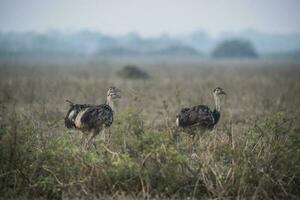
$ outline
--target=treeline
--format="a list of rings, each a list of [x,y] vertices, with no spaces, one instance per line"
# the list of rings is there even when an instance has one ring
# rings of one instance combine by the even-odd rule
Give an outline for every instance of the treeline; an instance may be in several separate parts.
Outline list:
[[[288,39],[285,44],[283,49],[273,49],[273,51],[262,49],[260,45],[255,38],[248,39],[236,35],[232,38],[225,36],[218,39],[213,39],[203,33],[199,32],[189,35],[172,37],[167,35],[163,35],[159,37],[151,38],[142,38],[137,34],[133,33],[117,37],[106,35],[98,32],[84,31],[72,33],[63,33],[59,31],[49,31],[45,33],[27,32],[12,32],[0,33],[0,55],[92,55],[115,56],[155,56],[159,55],[174,56],[192,56],[227,57],[242,57],[255,58],[259,55],[266,55],[279,54],[285,56],[291,55],[297,57],[299,50],[295,49],[288,51],[284,50],[291,43]],[[270,44],[270,41],[263,42],[264,48]],[[273,41],[272,47],[277,46]],[[291,39],[296,40],[297,36]],[[295,48],[293,45],[289,48]]]

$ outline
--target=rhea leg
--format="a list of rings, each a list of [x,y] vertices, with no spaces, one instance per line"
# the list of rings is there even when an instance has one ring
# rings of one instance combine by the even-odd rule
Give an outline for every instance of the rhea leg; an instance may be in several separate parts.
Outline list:
[[[194,148],[195,142],[194,142],[196,134],[195,130],[193,129],[189,129],[189,130],[188,134],[189,132],[189,137],[188,141],[189,145],[188,143],[189,149],[190,150],[188,150],[191,155],[194,151]]]
[[[82,148],[85,148],[87,139],[89,135],[89,133],[87,132],[82,132],[81,139],[80,143]]]
[[[190,153],[192,154],[196,152],[195,139],[196,137],[197,139],[197,134],[194,133],[190,138]]]
[[[90,136],[87,143],[86,144],[86,148],[89,149],[92,144],[96,149],[96,145],[94,139],[98,133],[102,130],[100,129],[92,129],[91,132]]]
[[[194,135],[193,138],[192,149],[193,147],[193,153],[196,153],[196,144],[198,144],[199,140],[199,134],[198,133]]]
[[[105,129],[104,133],[106,136],[107,133],[107,143],[109,144],[110,143],[111,135],[111,128],[109,127]],[[105,135],[105,140],[106,138],[106,137]]]
[[[191,157],[194,159],[199,158],[197,154],[197,148],[195,148],[199,146],[198,145],[200,137],[200,133],[196,133],[193,138],[192,149]]]

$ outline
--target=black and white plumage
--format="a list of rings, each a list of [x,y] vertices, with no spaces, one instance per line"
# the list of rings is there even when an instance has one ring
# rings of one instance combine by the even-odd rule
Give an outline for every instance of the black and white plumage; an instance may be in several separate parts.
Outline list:
[[[70,108],[65,118],[65,126],[69,129],[75,129],[79,130],[83,132],[87,135],[90,133],[92,133],[86,145],[89,146],[93,139],[103,128],[111,126],[113,122],[114,116],[114,99],[121,98],[120,94],[120,90],[115,87],[109,87],[107,94],[107,99],[105,104],[98,105],[82,104],[75,104],[69,101],[70,105]]]
[[[201,105],[195,106],[188,108],[183,108],[176,116],[176,123],[177,127],[188,128],[193,128],[191,127],[206,129],[210,130],[214,128],[214,127],[218,122],[220,118],[221,107],[220,104],[220,96],[222,95],[226,95],[226,94],[222,88],[218,87],[214,89],[213,94],[215,102],[215,107],[212,111],[208,106],[204,105]]]

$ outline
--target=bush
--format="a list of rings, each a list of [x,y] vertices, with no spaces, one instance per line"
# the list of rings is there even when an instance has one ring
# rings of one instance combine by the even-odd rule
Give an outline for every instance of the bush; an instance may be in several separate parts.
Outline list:
[[[216,58],[256,58],[259,56],[258,55],[253,45],[250,41],[244,40],[240,40],[236,39],[234,40],[230,40],[224,41],[217,45],[217,46],[212,53],[212,56]]]
[[[145,71],[134,65],[128,65],[124,66],[119,72],[118,70],[118,75],[123,78],[134,79],[146,79],[150,78],[149,74]]]

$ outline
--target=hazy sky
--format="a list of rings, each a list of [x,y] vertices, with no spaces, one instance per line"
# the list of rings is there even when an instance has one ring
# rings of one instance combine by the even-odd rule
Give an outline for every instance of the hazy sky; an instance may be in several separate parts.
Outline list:
[[[129,32],[137,32],[145,36],[155,36],[163,33],[176,34],[188,33],[198,30],[205,30],[213,34],[217,34],[224,31],[237,31],[245,29],[254,29],[265,32],[286,33],[300,32],[300,0],[0,0],[0,31],[19,30],[26,31],[30,30],[43,31],[50,29],[56,29],[65,31],[85,29],[101,31],[104,33],[116,35],[125,34]]]

